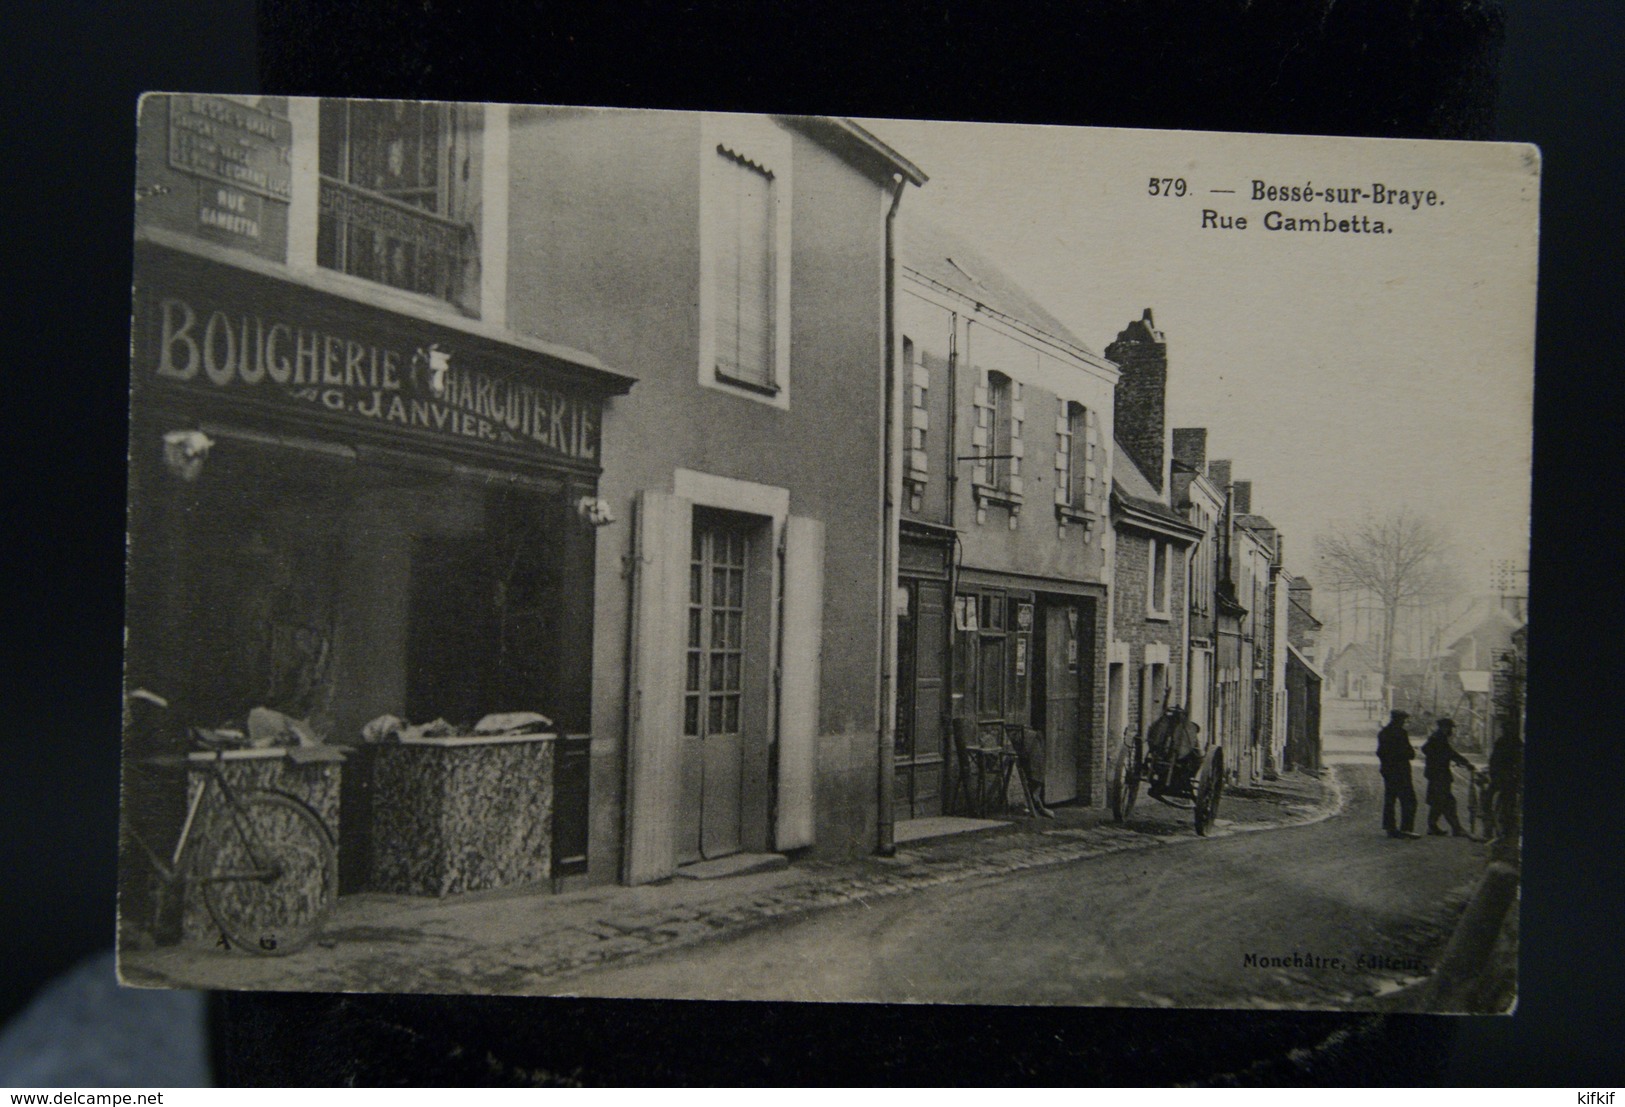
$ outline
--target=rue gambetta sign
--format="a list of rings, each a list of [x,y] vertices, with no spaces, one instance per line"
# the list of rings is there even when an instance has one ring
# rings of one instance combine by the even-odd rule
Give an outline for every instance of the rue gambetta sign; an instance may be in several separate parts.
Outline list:
[[[406,435],[437,446],[598,465],[601,398],[526,361],[521,350],[506,353],[487,340],[404,316],[399,318],[366,306],[334,304],[332,297],[295,288],[247,287],[238,273],[213,286],[188,280],[141,290],[137,353],[138,380],[168,395],[190,397],[209,406],[249,407],[300,421],[312,419],[365,436]]]

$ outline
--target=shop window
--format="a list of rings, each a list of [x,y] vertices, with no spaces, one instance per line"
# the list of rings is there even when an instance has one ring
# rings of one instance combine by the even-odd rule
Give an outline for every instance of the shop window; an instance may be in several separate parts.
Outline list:
[[[320,110],[319,187],[317,263],[324,267],[399,289],[451,301],[460,301],[476,265],[476,236],[470,215],[476,208],[478,173],[475,145],[479,116],[475,107],[410,102],[322,100]]]
[[[789,221],[789,137],[771,122],[742,119],[706,123],[706,167],[702,185],[702,247],[706,277],[703,290],[702,381],[778,400],[788,383]]]
[[[1005,653],[1006,637],[1001,633],[994,634],[983,632],[978,643],[977,711],[980,716],[1000,716],[1004,714]]]
[[[130,653],[132,677],[175,702],[178,717],[200,726],[242,725],[251,709],[263,706],[307,722],[313,732],[330,742],[356,743],[366,722],[389,713],[416,725],[442,719],[461,734],[489,712],[538,711],[566,726],[579,726],[586,715],[585,691],[576,686],[587,654],[573,637],[565,577],[570,562],[565,517],[556,494],[514,485],[496,485],[388,470],[289,449],[236,442],[215,449],[200,480],[183,488],[158,473],[138,473],[154,489],[132,522]]]

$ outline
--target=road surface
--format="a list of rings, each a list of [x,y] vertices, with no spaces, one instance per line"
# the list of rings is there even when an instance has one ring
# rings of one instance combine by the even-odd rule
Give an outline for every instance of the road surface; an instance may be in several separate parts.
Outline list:
[[[937,888],[829,911],[701,946],[606,966],[555,982],[554,992],[592,996],[845,1001],[1358,1008],[1429,973],[1485,864],[1483,845],[1454,838],[1388,839],[1379,828],[1380,783],[1374,765],[1347,763],[1334,768],[1348,801],[1340,814],[1316,824],[1203,840],[1194,837],[1165,847],[1110,855],[1046,869]]]

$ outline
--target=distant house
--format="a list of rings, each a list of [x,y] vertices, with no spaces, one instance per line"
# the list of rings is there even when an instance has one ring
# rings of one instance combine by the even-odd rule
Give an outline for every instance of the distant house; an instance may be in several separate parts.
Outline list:
[[[1491,741],[1493,726],[1492,684],[1494,671],[1499,661],[1513,645],[1515,637],[1525,625],[1515,614],[1505,609],[1496,597],[1481,597],[1442,636],[1455,677],[1454,693],[1446,710],[1454,717],[1461,746],[1487,751]]]
[[[1201,727],[1203,735],[1212,741],[1222,737],[1216,705],[1217,659],[1221,626],[1227,626],[1232,646],[1239,635],[1235,613],[1222,618],[1220,582],[1224,579],[1225,536],[1220,531],[1226,520],[1227,491],[1208,476],[1207,428],[1174,428],[1172,432],[1172,458],[1170,468],[1170,503],[1203,533],[1190,557],[1187,659],[1188,684],[1187,705],[1189,717]]]
[[[1284,652],[1285,742],[1283,768],[1318,772],[1321,762],[1320,717],[1324,675],[1310,659],[1322,623],[1313,615],[1312,588],[1309,578],[1287,576],[1286,643]]]
[[[1187,658],[1191,550],[1200,546],[1206,532],[1171,504],[1166,425],[1167,341],[1149,309],[1122,329],[1104,353],[1122,372],[1115,391],[1113,434],[1113,474],[1110,499],[1113,587],[1108,676],[1109,728],[1116,735],[1123,726],[1143,737],[1167,706],[1190,707],[1192,699]]]
[[[1421,657],[1395,657],[1390,678],[1390,703],[1392,707],[1408,711],[1414,719],[1412,729],[1420,733],[1431,726],[1434,718],[1450,715],[1461,694],[1461,686],[1457,671],[1456,659],[1451,653],[1442,652]]]
[[[1380,700],[1382,696],[1382,671],[1373,649],[1363,644],[1350,643],[1332,655],[1323,670],[1331,693],[1335,698],[1365,700]]]

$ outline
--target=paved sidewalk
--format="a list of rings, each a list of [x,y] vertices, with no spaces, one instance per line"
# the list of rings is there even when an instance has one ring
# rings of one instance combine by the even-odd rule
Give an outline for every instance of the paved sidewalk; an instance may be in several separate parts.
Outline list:
[[[125,952],[121,965],[124,980],[133,985],[260,990],[380,990],[453,993],[567,994],[567,976],[607,962],[682,947],[811,912],[953,882],[982,880],[1126,850],[1200,846],[1188,810],[1175,810],[1141,795],[1131,819],[1119,827],[1102,808],[1060,808],[1053,820],[1019,818],[992,829],[907,843],[891,858],[872,857],[844,863],[802,861],[779,870],[708,881],[675,879],[633,888],[608,885],[554,896],[536,885],[437,900],[372,893],[343,897],[322,942],[288,958],[264,958],[227,951],[172,947]],[[1342,800],[1333,774],[1321,779],[1291,774],[1276,782],[1226,791],[1212,838],[1316,822],[1335,814]]]

